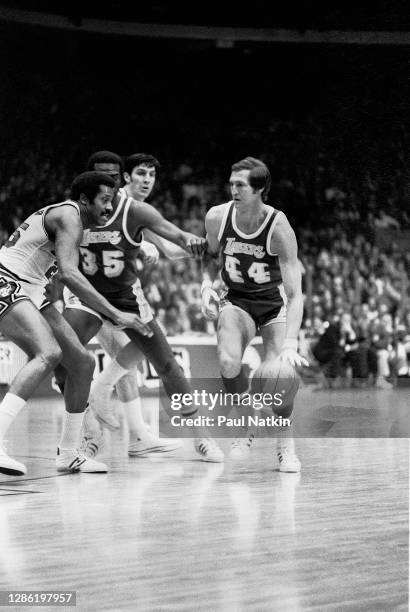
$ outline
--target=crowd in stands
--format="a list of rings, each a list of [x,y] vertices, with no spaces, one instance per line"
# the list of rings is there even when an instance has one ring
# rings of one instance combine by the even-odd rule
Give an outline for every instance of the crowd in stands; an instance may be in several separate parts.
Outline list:
[[[238,132],[238,150],[245,150],[264,159],[272,170],[273,180],[270,202],[286,213],[296,231],[303,270],[303,287],[305,298],[304,338],[314,347],[321,341],[314,355],[329,379],[343,378],[348,367],[356,380],[408,371],[406,352],[410,352],[410,298],[409,287],[410,253],[402,244],[410,235],[409,193],[410,184],[405,166],[405,152],[409,144],[408,133],[403,125],[384,139],[382,155],[373,145],[374,156],[369,156],[369,142],[349,160],[349,152],[344,150],[343,141],[326,131],[326,126],[309,119],[301,121],[273,121],[261,134]],[[29,213],[43,205],[68,197],[71,178],[81,169],[75,168],[75,153],[62,159],[48,146],[1,157],[4,181],[0,188],[0,244],[4,241]],[[164,163],[151,203],[170,220],[188,231],[204,236],[204,219],[209,206],[229,200],[228,182],[230,165],[209,167],[205,160],[179,159],[173,164]],[[147,296],[159,320],[169,335],[214,333],[214,325],[204,320],[200,311],[199,272],[198,263],[193,260],[168,261],[162,258],[158,265],[142,270]]]

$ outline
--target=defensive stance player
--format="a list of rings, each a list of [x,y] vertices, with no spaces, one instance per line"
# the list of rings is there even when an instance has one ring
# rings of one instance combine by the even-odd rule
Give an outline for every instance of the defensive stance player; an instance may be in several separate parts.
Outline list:
[[[71,199],[61,203],[47,206],[30,215],[12,235],[0,250],[0,330],[29,356],[28,363],[18,372],[0,406],[0,471],[7,474],[21,475],[26,473],[26,466],[7,455],[3,442],[7,430],[43,378],[61,361],[67,372],[64,398],[66,413],[56,461],[58,471],[107,472],[107,466],[86,457],[79,452],[80,432],[94,366],[93,360],[80,343],[75,333],[58,311],[44,298],[44,290],[49,280],[58,270],[65,284],[104,317],[121,326],[136,330],[142,335],[151,333],[136,314],[120,311],[94,289],[78,268],[80,244],[85,226],[106,223],[112,214],[112,202],[115,191],[115,181],[107,175],[96,172],[87,172],[75,178],[71,191]]]

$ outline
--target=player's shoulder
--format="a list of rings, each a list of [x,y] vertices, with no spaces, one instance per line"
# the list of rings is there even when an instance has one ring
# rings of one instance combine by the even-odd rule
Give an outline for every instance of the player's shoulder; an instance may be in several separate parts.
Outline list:
[[[230,206],[232,201],[229,202],[212,206],[208,211],[206,215],[206,220],[212,222],[218,221],[222,221],[223,218]]]
[[[272,253],[286,252],[296,244],[296,238],[295,233],[285,213],[276,209],[277,213],[274,217],[269,234],[270,242],[269,251]]]
[[[56,232],[61,232],[65,234],[80,235],[83,227],[87,225],[88,221],[88,216],[84,207],[71,200],[66,200],[57,204],[44,207],[44,218],[43,216],[44,227],[51,240],[55,240]]]
[[[125,205],[123,209],[123,213],[127,219],[127,223],[132,227],[136,225],[142,225],[147,222],[147,218],[151,213],[152,206],[142,201],[130,197],[125,201]]]
[[[274,230],[279,232],[284,231],[288,231],[291,226],[289,221],[285,213],[281,210],[273,206],[274,210],[274,214],[272,216],[272,223]]]
[[[44,207],[37,212],[45,215],[47,219],[62,219],[60,220],[69,219],[80,219],[82,216],[82,210],[80,206],[72,200],[68,199],[61,202]]]
[[[77,215],[79,214],[82,206],[73,200],[69,199],[53,204],[45,206],[42,210],[50,211],[63,212],[69,211],[71,212],[75,211]]]
[[[129,197],[127,201],[128,205],[128,209],[131,214],[139,215],[151,212],[155,209],[149,204],[140,200],[137,200],[133,198]]]
[[[212,206],[208,211],[207,215],[217,216],[220,215],[222,216],[232,203],[232,201],[231,201],[217,205]]]

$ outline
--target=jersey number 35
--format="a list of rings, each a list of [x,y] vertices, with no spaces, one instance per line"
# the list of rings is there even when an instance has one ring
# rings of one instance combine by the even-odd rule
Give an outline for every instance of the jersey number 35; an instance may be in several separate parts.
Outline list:
[[[103,273],[107,278],[111,278],[120,276],[124,269],[124,255],[122,251],[116,250],[110,250],[108,251],[102,251],[102,255]],[[85,247],[80,247],[83,272],[92,277],[99,269],[97,262],[97,255]]]

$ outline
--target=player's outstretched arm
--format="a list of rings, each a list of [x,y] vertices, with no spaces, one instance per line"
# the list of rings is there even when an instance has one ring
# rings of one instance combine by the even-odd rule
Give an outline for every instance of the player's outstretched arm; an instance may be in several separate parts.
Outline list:
[[[90,306],[114,322],[117,326],[135,329],[144,335],[152,335],[151,330],[143,324],[139,317],[130,313],[123,313],[113,306],[100,294],[94,288],[80,271],[78,267],[79,263],[79,247],[82,236],[83,228],[80,218],[72,206],[66,206],[50,210],[46,218],[47,231],[54,236],[56,258],[61,282],[69,288],[73,293]]]
[[[303,315],[303,299],[301,279],[301,266],[297,254],[297,243],[295,234],[285,215],[282,212],[273,232],[270,248],[272,253],[277,253],[278,255],[284,289],[286,295],[288,300],[287,305],[287,315],[286,336],[280,357],[289,361],[293,365],[308,365],[308,362],[297,353],[298,345],[298,337]]]
[[[159,236],[150,230],[144,230],[144,237],[151,243],[166,257],[170,259],[181,259],[186,258],[192,256],[192,254],[187,252],[186,250],[164,238]]]
[[[135,234],[139,228],[143,227],[181,247],[188,253],[194,255],[202,255],[206,247],[206,242],[204,238],[196,236],[188,232],[185,232],[172,223],[168,221],[157,211],[152,206],[139,201],[136,205],[131,207],[129,212],[128,223],[129,228],[135,228]]]
[[[219,296],[213,288],[213,283],[219,272],[220,268],[220,244],[218,238],[219,230],[221,225],[224,208],[223,206],[215,206],[208,211],[205,220],[205,226],[207,233],[207,250],[202,259],[202,271],[203,279],[201,287],[202,308],[202,312],[207,319],[212,320],[216,319],[218,315]]]

